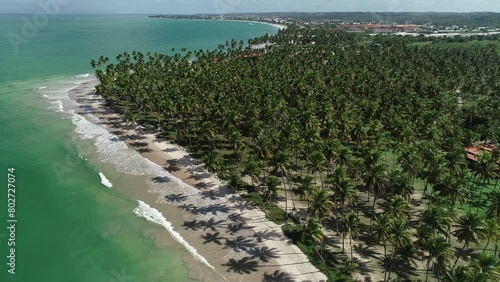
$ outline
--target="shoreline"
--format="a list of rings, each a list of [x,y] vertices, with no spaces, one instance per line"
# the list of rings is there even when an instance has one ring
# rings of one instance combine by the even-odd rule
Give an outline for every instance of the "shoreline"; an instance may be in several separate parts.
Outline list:
[[[285,25],[273,23],[266,22],[262,21],[244,20],[235,20],[227,19],[223,19],[219,21],[228,21],[241,22],[252,23],[256,23],[268,25],[274,27],[279,29],[277,30],[287,29],[287,26]],[[216,19],[215,21],[217,21]]]
[[[281,24],[265,22],[265,21],[245,20],[222,19],[194,19],[196,18],[191,19],[185,18],[187,19],[181,18],[172,18],[158,17],[154,17],[148,16],[149,19],[157,19],[162,20],[160,19],[166,20],[164,19],[175,20],[190,20],[209,21],[230,21],[237,22],[252,23],[256,23],[263,24],[277,28],[278,28],[278,30],[286,29],[289,27],[288,26]]]
[[[167,176],[171,176],[174,179],[162,179],[150,185],[148,189],[141,189],[134,194],[138,201],[142,201],[161,212],[168,221],[172,222],[173,228],[215,268],[215,272],[228,281],[262,281],[264,276],[276,273],[285,273],[296,281],[326,281],[326,276],[310,263],[308,259],[283,233],[280,226],[266,219],[263,211],[244,201],[218,180],[216,176],[206,171],[202,163],[194,158],[183,148],[166,140],[156,138],[155,134],[138,125],[128,125],[122,122],[122,116],[104,105],[104,100],[92,90],[98,82],[94,80],[82,84],[69,92],[69,98],[79,104],[79,108],[74,112],[84,117],[90,114],[98,118],[98,124],[116,136],[126,144],[129,150],[136,152],[142,157],[163,168]],[[218,222],[218,224],[196,229],[185,224],[197,222]],[[206,243],[207,239],[217,233],[221,237],[218,243]],[[216,281],[214,277],[207,275],[206,270],[200,270],[198,277]],[[246,263],[254,264],[255,270],[239,269]],[[173,195],[172,182],[179,186]],[[163,174],[155,178],[164,178]],[[127,135],[135,138],[126,139]]]

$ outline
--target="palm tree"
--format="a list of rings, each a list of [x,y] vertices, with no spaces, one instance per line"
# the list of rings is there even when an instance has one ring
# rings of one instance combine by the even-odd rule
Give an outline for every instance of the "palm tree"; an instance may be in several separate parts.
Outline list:
[[[317,219],[310,217],[302,227],[302,233],[301,237],[302,241],[312,246],[322,261],[327,272],[328,276],[330,276],[328,272],[328,268],[324,259],[320,252],[318,250],[318,246],[322,247],[324,240],[324,235],[322,231],[323,227]]]
[[[311,173],[315,175],[316,175],[317,172],[319,175],[320,180],[321,184],[320,184],[322,188],[324,188],[323,183],[322,173],[325,169],[326,158],[322,152],[320,151],[314,151],[309,158],[308,167]]]
[[[421,248],[425,248],[426,245],[428,245],[432,236],[436,236],[438,234],[433,229],[431,226],[421,223],[417,228],[415,235],[417,239],[414,244]]]
[[[217,172],[221,166],[221,161],[222,161],[219,155],[215,152],[209,152],[203,159],[203,161],[205,165],[209,172]]]
[[[271,163],[274,168],[274,173],[276,173],[279,169],[281,173],[282,182],[285,193],[285,212],[288,219],[288,190],[285,183],[285,179],[286,173],[290,166],[289,159],[289,154],[284,151],[280,151],[273,155],[271,162]],[[295,210],[295,204],[293,200],[293,193],[292,196],[292,201],[293,207]]]
[[[478,244],[480,239],[484,238],[486,231],[484,224],[484,219],[478,214],[469,212],[465,215],[461,216],[458,221],[458,224],[454,225],[455,229],[452,233],[457,239],[459,243],[464,242],[464,244],[457,257],[453,266],[454,269],[458,261],[464,250],[471,242],[477,244]]]
[[[434,203],[427,208],[424,212],[421,217],[421,221],[423,225],[430,227],[434,234],[440,233],[449,239],[449,232],[448,232],[451,227],[452,221],[452,213],[450,213],[450,208],[444,205],[440,205],[436,203]]]
[[[382,193],[385,189],[388,182],[388,178],[386,172],[386,168],[384,164],[379,163],[372,166],[369,172],[366,176],[365,181],[368,187],[368,198],[371,190],[373,192],[374,196],[372,210],[372,215],[370,225],[375,215],[375,206],[378,195]]]
[[[316,189],[317,187],[315,186],[314,179],[311,175],[307,175],[299,178],[298,188],[295,189],[296,194],[298,194],[300,198],[300,200],[305,200],[309,198],[313,193]]]
[[[251,176],[250,177],[252,181],[252,184],[256,190],[259,183],[259,178],[261,171],[261,170],[258,164],[253,158],[249,157],[245,165],[243,173],[245,175]]]
[[[312,216],[317,215],[319,220],[323,219],[325,217],[330,214],[334,204],[329,198],[328,192],[326,190],[322,189],[316,189],[312,194],[310,198],[310,213]]]
[[[377,242],[381,242],[383,243],[384,253],[384,281],[386,280],[387,260],[388,260],[387,253],[387,243],[389,239],[390,235],[389,231],[391,223],[391,218],[388,214],[384,213],[383,214],[376,216],[374,222],[373,228],[374,232],[374,237],[376,238]]]
[[[408,221],[410,217],[410,207],[409,205],[402,196],[396,195],[398,196],[393,197],[386,201],[384,205],[385,207],[385,212],[393,218],[399,218]]]
[[[449,174],[439,180],[434,187],[436,191],[439,191],[439,196],[445,197],[451,200],[452,205],[455,206],[457,200],[461,204],[463,204],[469,195],[470,184],[466,173],[462,173],[462,175],[458,176],[451,175]]]
[[[410,266],[416,267],[418,265],[417,262],[418,257],[417,256],[417,249],[415,245],[411,242],[408,242],[408,243],[398,250],[397,257],[398,257],[398,261],[405,265]]]
[[[398,218],[396,218],[390,222],[388,233],[389,233],[389,241],[394,245],[393,252],[391,258],[391,265],[388,277],[389,280],[390,278],[394,263],[395,256],[399,249],[403,247],[410,242],[411,234],[408,226],[405,220]]]
[[[485,274],[490,281],[495,281],[493,280],[500,281],[500,261],[498,257],[490,253],[479,253],[479,257],[471,262],[471,267],[476,273],[480,273]]]
[[[408,175],[409,176],[411,180],[411,184],[413,184],[415,178],[419,173],[422,168],[423,165],[420,158],[418,156],[415,146],[410,146],[410,147],[403,149],[399,158],[398,159],[398,163],[400,164],[402,171]]]
[[[343,235],[343,250],[342,250],[344,253],[344,244],[345,236],[349,234],[349,241],[351,256],[351,261],[353,260],[353,256],[352,239],[356,239],[359,234],[359,219],[355,213],[350,213],[343,217],[343,224],[344,228]]]
[[[478,161],[476,162],[474,167],[476,172],[477,177],[482,180],[480,184],[479,202],[477,208],[476,212],[478,212],[480,207],[481,207],[481,203],[482,199],[481,200],[483,190],[486,183],[489,179],[493,179],[496,175],[496,172],[498,168],[496,162],[493,158],[491,154],[487,152],[481,151],[478,156]]]
[[[473,269],[468,265],[461,265],[447,272],[443,277],[443,281],[446,282],[466,282],[473,281],[480,282],[472,279],[473,273],[472,274]]]
[[[279,187],[281,184],[280,180],[277,177],[273,176],[268,176],[266,182],[267,188],[265,192],[265,196],[268,201],[274,201],[278,196]]]
[[[352,203],[355,199],[357,195],[356,192],[353,187],[352,184],[348,178],[343,177],[337,181],[334,182],[332,187],[334,192],[335,199],[340,203],[340,218],[344,218],[344,205],[347,203]]]
[[[324,236],[322,229],[323,228],[319,221],[317,219],[310,217],[303,226],[302,239],[302,241],[308,243],[313,246],[317,246],[321,244],[323,242]]]
[[[390,190],[393,195],[399,195],[405,199],[406,201],[410,200],[415,190],[414,185],[413,187],[412,181],[409,175],[403,172],[397,171],[393,171],[390,176],[389,179],[389,186]]]
[[[493,218],[500,222],[500,191],[493,191],[493,192],[489,194],[489,197],[490,203],[488,207],[487,214],[490,218]]]
[[[249,158],[245,164],[245,168],[243,172],[244,175],[248,175],[251,179],[252,185],[257,193],[260,202],[266,217],[268,216],[267,211],[263,202],[261,198],[261,194],[259,182],[260,173],[261,171],[259,166],[255,160],[251,158]]]
[[[427,250],[427,255],[422,258],[427,261],[426,281],[428,281],[428,274],[431,269],[437,274],[439,280],[442,275],[446,274],[448,269],[449,265],[453,259],[453,252],[451,244],[447,242],[446,238],[439,235],[436,236],[432,236],[429,242],[425,247],[426,252]]]
[[[487,241],[483,250],[483,252],[486,251],[492,239],[495,244],[495,246],[497,245],[497,241],[500,237],[500,226],[496,218],[487,218],[485,221],[485,226],[484,224],[485,230],[485,236],[487,240]]]

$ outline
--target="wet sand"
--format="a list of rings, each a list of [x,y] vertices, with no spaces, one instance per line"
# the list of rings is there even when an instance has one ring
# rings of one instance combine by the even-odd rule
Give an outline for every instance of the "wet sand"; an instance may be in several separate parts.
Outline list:
[[[202,163],[190,156],[185,149],[166,140],[157,138],[154,133],[136,125],[128,125],[122,122],[122,117],[104,105],[103,99],[93,92],[96,81],[91,81],[82,84],[69,92],[69,97],[80,105],[74,111],[96,124],[96,121],[88,118],[90,114],[99,118],[99,125],[115,135],[127,145],[129,149],[134,150],[143,157],[164,168],[165,172],[160,175],[153,175],[138,178],[144,183],[143,187],[125,190],[128,197],[142,201],[161,212],[166,219],[171,222],[174,229],[214,267],[214,271],[191,256],[184,258],[194,280],[210,281],[326,281],[326,276],[310,263],[307,258],[282,232],[280,226],[267,220],[263,212],[243,200],[214,176],[205,170]],[[173,240],[166,231],[163,240]],[[280,278],[272,278],[280,274]]]

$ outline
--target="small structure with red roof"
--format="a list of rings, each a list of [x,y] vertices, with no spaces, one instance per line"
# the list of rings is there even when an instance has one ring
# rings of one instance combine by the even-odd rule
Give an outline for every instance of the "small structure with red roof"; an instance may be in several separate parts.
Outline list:
[[[492,144],[480,144],[482,145],[466,147],[465,150],[467,152],[467,156],[468,160],[475,162],[479,161],[478,160],[478,156],[481,151],[485,151],[491,153],[489,154],[493,153],[494,150],[498,150],[498,148],[496,145]]]

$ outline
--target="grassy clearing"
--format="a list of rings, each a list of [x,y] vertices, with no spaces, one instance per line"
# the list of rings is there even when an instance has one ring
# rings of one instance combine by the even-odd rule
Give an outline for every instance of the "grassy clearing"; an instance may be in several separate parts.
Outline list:
[[[264,199],[260,200],[257,192],[251,192],[243,196],[244,199],[253,203],[257,206],[266,211],[267,213],[267,218],[275,223],[280,225],[285,223],[286,221],[286,213],[275,204],[271,202],[269,202]]]

